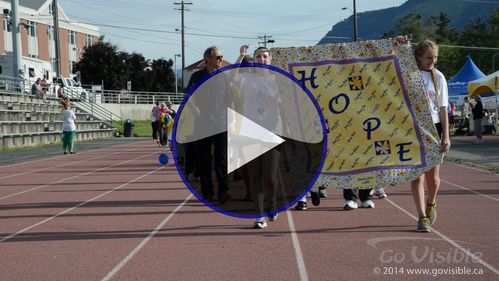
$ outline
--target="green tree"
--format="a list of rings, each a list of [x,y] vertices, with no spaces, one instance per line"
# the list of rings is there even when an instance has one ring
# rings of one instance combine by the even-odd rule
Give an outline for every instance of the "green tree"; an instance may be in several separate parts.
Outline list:
[[[448,14],[441,12],[438,16],[434,16],[430,17],[430,23],[436,27],[435,32],[436,37],[435,38],[436,41],[443,41],[454,42],[457,38],[459,34],[458,30],[454,28],[451,27],[451,24],[452,20]]]
[[[468,44],[472,46],[477,46],[495,48],[499,48],[499,40],[498,36],[499,32],[499,9],[492,11],[487,22],[485,22],[479,18],[467,25],[460,38],[460,44]],[[479,65],[480,69],[487,74],[499,70],[499,50],[482,50],[474,52],[478,54]]]
[[[174,87],[175,79],[172,67],[174,62],[171,60],[166,60],[162,58],[161,59],[153,60],[151,64],[150,73],[149,78],[150,76],[150,86],[152,91],[164,91],[173,92],[175,91]]]
[[[74,67],[74,71],[80,71],[81,75],[82,84],[101,84],[103,80],[105,88],[110,89],[118,89],[123,85],[123,81],[124,66],[123,55],[118,52],[117,46],[111,44],[111,43],[103,41],[103,36],[97,43],[91,46],[85,48],[82,58]]]
[[[145,91],[149,90],[149,86],[147,80],[146,69],[149,65],[149,61],[144,58],[142,54],[136,53],[131,54],[126,56],[125,61],[125,77],[127,77],[127,81],[131,81],[133,91]]]
[[[398,21],[395,26],[395,29],[389,32],[384,34],[383,38],[387,38],[392,37],[399,35],[408,35],[412,37],[412,40],[416,42],[429,37],[433,29],[434,31],[434,26],[428,26],[427,22],[423,21],[422,17],[418,14],[410,13]]]
[[[159,59],[151,61],[147,60],[141,53],[135,53],[120,52],[116,46],[108,42],[104,42],[104,38],[102,36],[97,43],[85,49],[81,60],[75,66],[74,71],[80,71],[82,83],[87,84],[101,84],[103,80],[105,89],[116,90],[126,89],[127,81],[132,81],[132,90],[137,91],[175,91],[174,85],[175,83],[173,70],[172,68],[173,64],[172,60]]]

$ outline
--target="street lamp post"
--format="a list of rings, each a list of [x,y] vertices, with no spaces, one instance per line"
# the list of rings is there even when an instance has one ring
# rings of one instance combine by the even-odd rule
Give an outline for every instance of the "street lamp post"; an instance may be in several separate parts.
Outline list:
[[[498,54],[499,56],[499,51],[497,54],[496,52],[493,56],[492,65],[492,74],[495,70],[495,59]]]
[[[181,57],[181,54],[175,54],[174,57],[174,69],[175,85],[175,92],[177,96],[178,94],[178,85],[177,72],[176,61],[177,57]]]
[[[353,17],[354,41],[358,41],[358,23],[357,19],[356,4],[356,0],[353,0],[353,10],[347,7],[343,7],[342,10],[349,10],[353,13]]]

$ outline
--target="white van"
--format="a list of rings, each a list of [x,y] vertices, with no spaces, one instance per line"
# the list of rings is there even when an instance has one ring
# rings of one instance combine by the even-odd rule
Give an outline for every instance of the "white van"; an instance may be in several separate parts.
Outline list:
[[[22,56],[21,60],[21,64],[18,70],[22,71],[22,80],[20,75],[13,76],[13,59],[12,54],[13,53],[9,52],[0,56],[0,75],[7,77],[11,77],[14,79],[20,79],[21,91],[27,93],[31,93],[31,86],[38,78],[42,78],[46,77],[46,81],[52,81],[53,77],[55,77],[55,73],[52,69],[50,62],[44,61],[39,59]]]

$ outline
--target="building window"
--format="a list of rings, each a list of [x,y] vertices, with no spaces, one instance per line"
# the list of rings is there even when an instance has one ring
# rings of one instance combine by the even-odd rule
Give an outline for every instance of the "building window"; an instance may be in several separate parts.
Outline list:
[[[37,23],[32,21],[28,21],[27,23],[28,27],[28,43],[29,57],[38,58],[39,54],[38,45],[38,28]]]
[[[93,36],[88,34],[86,36],[86,46],[87,48],[92,46],[93,44]]]
[[[76,63],[75,61],[69,61],[69,69],[70,73],[73,73],[73,69]]]
[[[37,24],[36,22],[28,21],[28,27],[29,25],[28,32],[29,36],[33,37],[37,37]]]
[[[69,44],[71,45],[75,45],[76,43],[76,32],[74,31],[69,31]]]
[[[4,27],[4,31],[8,32],[12,32],[12,27],[9,21],[10,20],[8,20],[4,18],[3,21]]]
[[[49,40],[54,41],[55,39],[55,30],[53,26],[49,26],[48,29],[48,36]]]
[[[53,70],[57,69],[57,65],[56,61],[57,62],[55,58],[50,58],[50,62]]]
[[[4,47],[5,51],[11,51],[13,50],[12,41],[12,26],[9,24],[9,20],[8,20],[4,18],[3,20],[4,26],[4,33],[3,31],[4,39]]]

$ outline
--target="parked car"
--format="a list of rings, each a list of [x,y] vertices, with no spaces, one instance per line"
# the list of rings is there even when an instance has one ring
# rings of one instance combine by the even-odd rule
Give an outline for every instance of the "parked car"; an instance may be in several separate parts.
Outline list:
[[[60,85],[64,85],[64,91],[65,95],[69,97],[69,99],[76,101],[87,101],[88,96],[88,92],[84,89],[82,88],[80,83],[76,82],[74,79],[70,78],[58,77],[59,78],[54,78],[54,88],[55,94],[56,94],[60,86]]]

